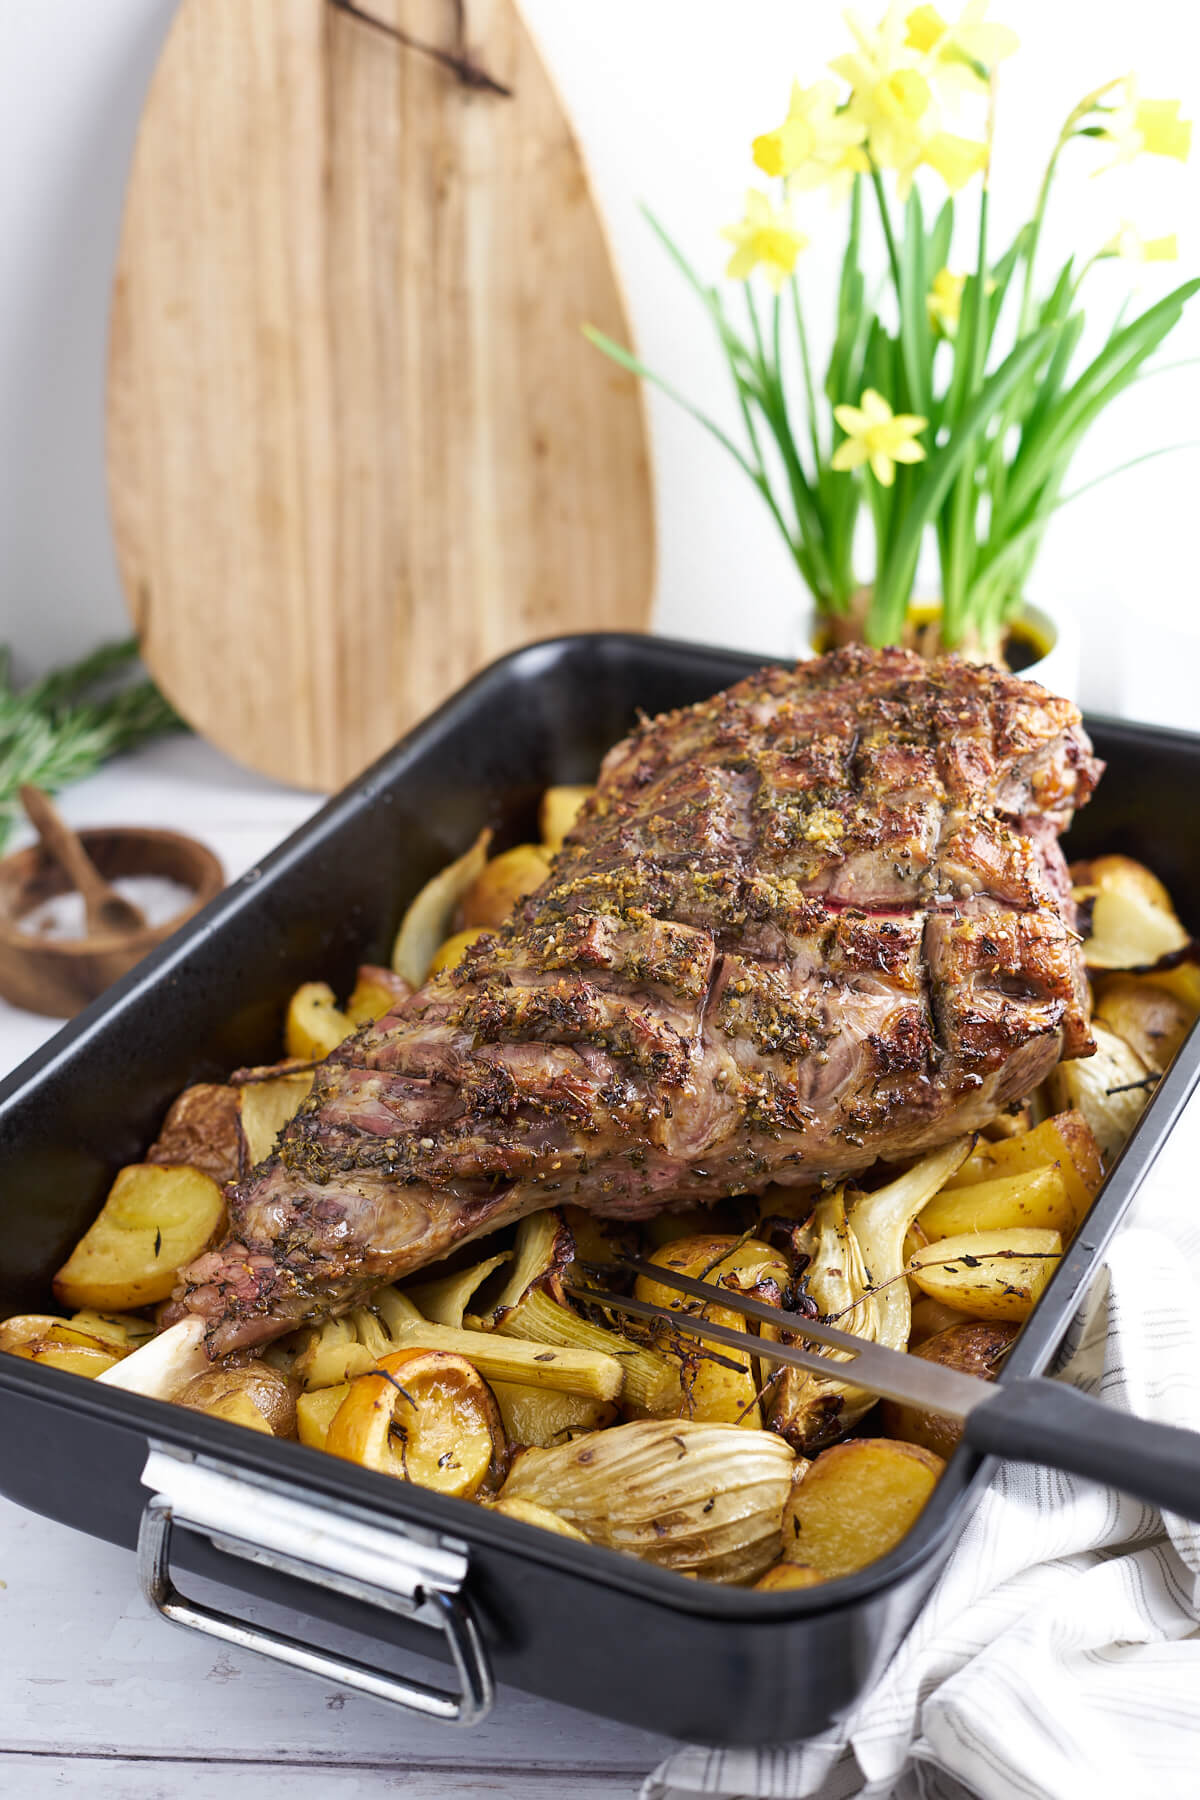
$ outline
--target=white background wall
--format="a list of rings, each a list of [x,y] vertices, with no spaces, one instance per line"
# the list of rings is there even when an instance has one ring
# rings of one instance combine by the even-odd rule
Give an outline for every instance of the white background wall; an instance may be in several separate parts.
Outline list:
[[[0,639],[12,639],[25,669],[45,666],[124,626],[104,504],[102,411],[106,312],[123,185],[144,91],[174,0],[4,0],[0,106]],[[781,118],[792,73],[812,81],[847,40],[834,0],[521,0],[577,126],[626,290],[638,346],[646,359],[725,419],[731,411],[724,370],[705,324],[638,213],[642,200],[662,216],[699,266],[717,272],[724,253],[716,232],[738,213],[753,172],[748,140]],[[1190,669],[1200,654],[1200,594],[1195,549],[1200,451],[1154,462],[1087,496],[1056,520],[1032,592],[1076,607],[1089,625],[1085,696],[1093,703],[1200,724]],[[651,404],[659,515],[658,625],[669,632],[779,651],[794,645],[800,595],[760,500],[693,424],[655,397]],[[1182,96],[1188,117],[1200,114],[1200,10],[1189,0],[994,0],[993,11],[1021,34],[1023,52],[1004,69],[994,195],[997,239],[1026,213],[1058,121],[1088,88],[1135,66],[1148,96]],[[1181,263],[1145,275],[1146,300],[1200,266],[1200,140],[1189,168],[1147,158],[1132,179],[1090,180],[1085,172],[1098,158],[1081,147],[1066,174],[1050,231],[1054,244],[1092,248],[1129,215],[1150,235],[1179,231]],[[1156,444],[1200,437],[1200,368],[1191,366],[1144,383],[1108,414],[1080,456],[1070,486]],[[816,319],[827,318],[843,223],[820,199],[812,203],[804,281]],[[1165,353],[1172,360],[1200,356],[1200,304]],[[1095,287],[1098,307],[1115,305],[1124,278],[1106,266]],[[1150,626],[1159,634],[1160,657],[1133,654]]]

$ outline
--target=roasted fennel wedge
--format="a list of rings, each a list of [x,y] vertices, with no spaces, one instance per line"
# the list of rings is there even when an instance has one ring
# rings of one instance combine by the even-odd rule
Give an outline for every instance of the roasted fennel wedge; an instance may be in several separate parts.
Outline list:
[[[803,1240],[803,1250],[811,1258],[801,1287],[820,1315],[852,1335],[901,1351],[907,1347],[911,1321],[911,1295],[904,1277],[904,1238],[921,1211],[969,1155],[973,1140],[965,1136],[924,1156],[906,1172],[872,1193],[850,1195],[843,1186],[818,1201]],[[788,1368],[775,1380],[769,1408],[769,1423],[799,1451],[810,1455],[842,1438],[875,1403],[876,1397],[853,1384]]]

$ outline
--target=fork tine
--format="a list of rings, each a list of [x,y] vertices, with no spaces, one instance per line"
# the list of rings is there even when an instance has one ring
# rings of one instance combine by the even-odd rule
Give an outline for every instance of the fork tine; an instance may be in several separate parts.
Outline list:
[[[752,1333],[724,1326],[716,1322],[600,1289],[577,1285],[566,1279],[563,1290],[572,1297],[651,1323],[662,1323],[676,1333],[683,1332],[766,1360],[800,1367],[812,1373],[827,1375],[832,1372],[844,1378],[849,1378],[849,1367],[819,1352],[762,1339]]]
[[[863,1387],[879,1395],[961,1418],[996,1392],[986,1381],[840,1333],[835,1333],[836,1348],[849,1347],[846,1361],[797,1345],[777,1342],[722,1325],[718,1322],[567,1280],[563,1287],[572,1297],[671,1328],[776,1363],[798,1367],[821,1376]],[[787,1318],[806,1334],[811,1321],[773,1308],[763,1308],[772,1324]],[[710,1304],[724,1305],[724,1291],[710,1286],[699,1295]],[[657,1265],[648,1265],[658,1274]]]
[[[840,1330],[815,1317],[811,1317],[768,1305],[734,1289],[711,1283],[707,1283],[634,1255],[626,1255],[620,1265],[657,1283],[709,1304],[718,1304],[749,1318],[796,1333],[838,1349],[857,1354],[862,1350],[862,1340],[854,1335]]]

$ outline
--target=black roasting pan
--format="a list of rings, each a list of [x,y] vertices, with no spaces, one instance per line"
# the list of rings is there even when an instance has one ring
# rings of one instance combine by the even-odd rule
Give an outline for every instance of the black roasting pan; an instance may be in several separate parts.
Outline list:
[[[140,1546],[142,1587],[174,1617],[449,1719],[476,1720],[489,1704],[490,1678],[649,1729],[711,1744],[766,1743],[818,1733],[871,1681],[905,1633],[989,1475],[987,1465],[960,1451],[908,1539],[873,1567],[818,1590],[761,1594],[694,1582],[218,1421],[0,1355],[0,1491],[33,1510],[118,1544]],[[115,1170],[140,1156],[180,1087],[276,1055],[286,998],[312,976],[348,986],[358,960],[384,960],[406,899],[487,823],[513,842],[533,834],[537,798],[547,783],[584,781],[636,716],[699,699],[749,672],[756,659],[716,649],[618,634],[570,636],[526,648],[495,663],[0,1085],[0,1314],[46,1307],[52,1274],[96,1214]],[[1200,920],[1200,737],[1097,718],[1089,726],[1109,771],[1069,838],[1073,856],[1110,848],[1146,859],[1167,882],[1185,919]],[[1200,1074],[1200,1034],[1193,1033],[1164,1080],[1011,1355],[1001,1379],[1045,1369],[1103,1249]],[[317,1621],[302,1642],[266,1644],[238,1615],[267,1600]],[[169,1569],[221,1580],[227,1614],[190,1607],[174,1587]],[[370,1640],[355,1669],[319,1646],[341,1626]]]

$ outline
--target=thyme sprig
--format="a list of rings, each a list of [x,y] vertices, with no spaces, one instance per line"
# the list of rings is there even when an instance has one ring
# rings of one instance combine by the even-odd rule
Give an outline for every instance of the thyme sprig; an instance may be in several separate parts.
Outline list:
[[[96,771],[104,762],[161,734],[187,727],[150,679],[129,680],[139,650],[135,639],[105,645],[81,659],[18,690],[12,678],[10,649],[0,646],[0,851],[4,848],[20,815],[19,788],[29,782],[52,793]]]

